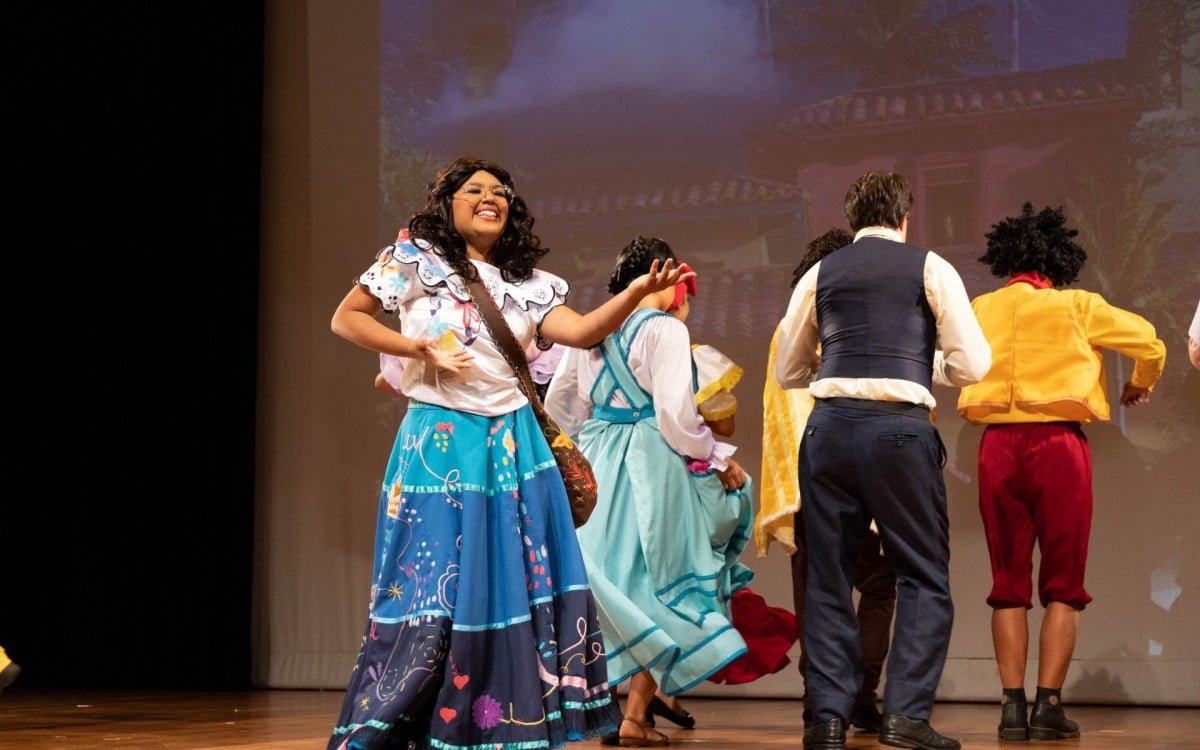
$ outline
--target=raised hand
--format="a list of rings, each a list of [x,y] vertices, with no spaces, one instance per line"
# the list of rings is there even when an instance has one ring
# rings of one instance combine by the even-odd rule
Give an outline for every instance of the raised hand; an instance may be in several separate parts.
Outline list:
[[[682,266],[674,266],[674,259],[667,259],[660,267],[659,262],[656,258],[652,262],[648,272],[632,282],[630,286],[636,288],[642,296],[673,287],[689,278],[696,277],[695,271],[684,270]]]

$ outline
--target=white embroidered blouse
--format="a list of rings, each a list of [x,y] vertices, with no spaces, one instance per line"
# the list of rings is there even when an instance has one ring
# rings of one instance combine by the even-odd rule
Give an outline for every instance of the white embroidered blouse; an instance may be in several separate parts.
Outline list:
[[[706,460],[718,471],[728,468],[726,459],[734,454],[736,446],[717,441],[697,410],[693,384],[690,339],[686,326],[675,318],[664,316],[653,316],[636,332],[630,347],[629,366],[637,382],[653,401],[657,425],[665,441],[677,453],[688,458]],[[559,365],[551,382],[545,405],[547,410],[568,434],[575,436],[592,412],[591,389],[604,364],[599,347],[588,350],[569,348]],[[628,407],[628,403],[618,391],[612,405]]]
[[[359,277],[358,283],[379,300],[384,310],[400,318],[400,332],[409,339],[434,338],[443,349],[467,348],[473,356],[472,366],[456,375],[436,371],[421,360],[405,359],[398,389],[410,399],[489,417],[509,413],[529,403],[517,385],[517,379],[485,327],[465,285],[425,241],[399,242],[382,250],[376,262]],[[499,268],[482,261],[472,260],[485,286],[530,359],[550,344],[539,338],[538,327],[548,312],[565,301],[570,286],[561,278],[536,269],[528,280],[516,283],[505,282]]]

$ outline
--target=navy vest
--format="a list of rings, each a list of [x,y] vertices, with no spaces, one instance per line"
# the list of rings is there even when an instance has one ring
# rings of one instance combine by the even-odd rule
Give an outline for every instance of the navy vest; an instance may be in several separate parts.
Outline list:
[[[863,237],[858,241],[823,258],[818,271],[816,309],[821,345],[821,361],[818,378],[886,378],[908,380],[931,390],[933,357],[937,338],[936,322],[927,300],[924,285],[924,269],[928,250],[876,237]]]

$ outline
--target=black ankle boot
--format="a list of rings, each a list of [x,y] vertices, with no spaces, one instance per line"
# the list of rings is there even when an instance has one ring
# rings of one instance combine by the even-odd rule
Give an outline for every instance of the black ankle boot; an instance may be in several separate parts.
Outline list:
[[[1061,689],[1051,689],[1038,686],[1035,703],[1029,718],[1029,739],[1041,740],[1073,738],[1080,735],[1079,725],[1066,717],[1061,700]]]
[[[1023,687],[1014,689],[1003,689],[1001,720],[998,729],[998,738],[1007,741],[1025,741],[1029,739],[1028,705]]]

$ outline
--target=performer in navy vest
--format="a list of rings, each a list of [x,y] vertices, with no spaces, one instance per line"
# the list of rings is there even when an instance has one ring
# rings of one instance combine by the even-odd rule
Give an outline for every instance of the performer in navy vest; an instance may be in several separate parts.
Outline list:
[[[887,560],[898,580],[894,643],[888,664],[879,742],[895,747],[954,750],[961,744],[934,731],[928,721],[945,659],[953,617],[948,574],[948,522],[943,475],[944,447],[930,418],[932,382],[961,387],[981,380],[990,367],[991,352],[970,306],[962,281],[951,265],[937,254],[905,243],[913,198],[906,178],[894,173],[872,172],[856,180],[845,197],[845,212],[856,235],[853,244],[822,259],[798,283],[781,326],[775,374],[783,388],[808,386],[816,402],[800,446],[800,482],[809,558],[804,649],[809,658],[806,681],[814,716],[804,735],[804,748],[840,750],[861,679],[860,645],[852,594],[857,549],[872,518],[876,521]]]

